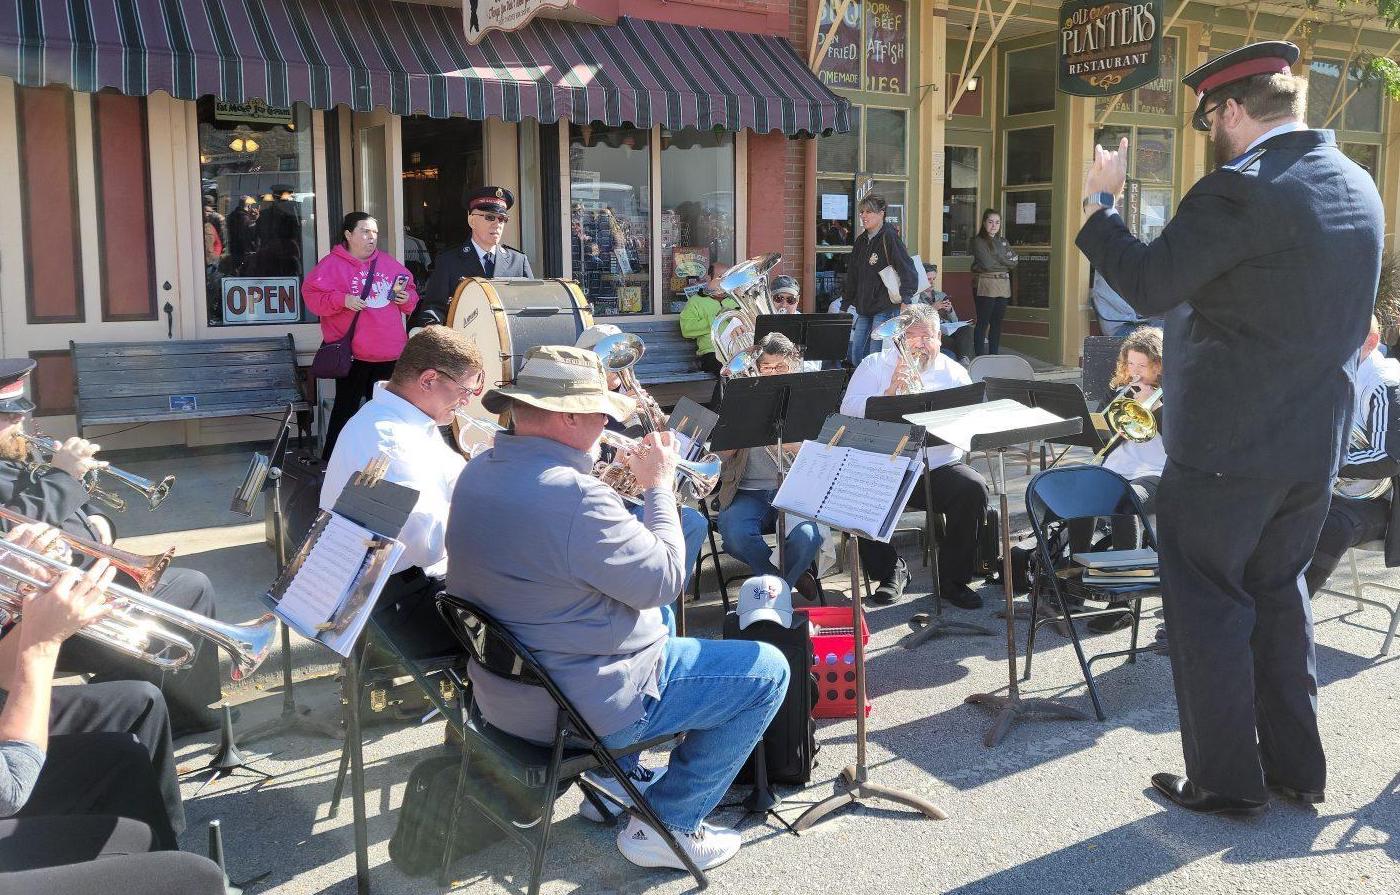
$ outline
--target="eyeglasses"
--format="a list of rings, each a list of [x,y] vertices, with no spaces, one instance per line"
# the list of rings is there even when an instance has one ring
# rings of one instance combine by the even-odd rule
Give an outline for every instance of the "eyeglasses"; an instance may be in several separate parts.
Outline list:
[[[444,371],[438,368],[434,368],[440,375],[450,381],[458,388],[461,397],[474,396],[479,396],[485,389],[485,378],[483,372],[476,375],[476,384],[473,386],[465,386],[456,378]]]
[[[477,211],[472,213],[482,216],[487,222],[494,223],[498,222],[504,224],[510,221],[509,215]]]
[[[785,304],[798,305],[800,300],[798,296],[789,294],[772,295],[772,301],[779,304]]]
[[[1193,128],[1202,132],[1209,132],[1211,128],[1207,117],[1213,112],[1217,111],[1228,102],[1228,99],[1221,101],[1210,107],[1202,110],[1193,117],[1192,122]]]

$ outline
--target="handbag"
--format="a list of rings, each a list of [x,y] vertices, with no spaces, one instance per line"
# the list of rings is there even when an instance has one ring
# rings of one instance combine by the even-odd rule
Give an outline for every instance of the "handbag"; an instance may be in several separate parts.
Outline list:
[[[353,362],[352,342],[360,311],[356,311],[349,327],[341,338],[330,342],[323,342],[315,354],[310,369],[311,376],[316,379],[341,379],[347,376]],[[363,301],[371,288],[378,260],[377,256],[372,263],[359,297]]]
[[[903,303],[903,298],[900,292],[900,279],[898,273],[892,264],[888,264],[879,271],[878,275],[885,286],[892,304],[898,305]],[[884,230],[883,235],[885,246],[886,261],[892,258],[888,242],[889,241],[888,230]]]

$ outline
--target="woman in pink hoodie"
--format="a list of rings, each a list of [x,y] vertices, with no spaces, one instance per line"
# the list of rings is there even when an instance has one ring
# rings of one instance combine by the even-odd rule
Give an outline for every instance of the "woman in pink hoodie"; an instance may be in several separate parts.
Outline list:
[[[363,402],[371,397],[375,382],[389,379],[396,361],[407,342],[405,320],[420,300],[411,273],[393,257],[377,249],[378,232],[376,220],[365,212],[351,212],[342,222],[342,241],[307,274],[301,290],[307,305],[319,317],[324,342],[342,339],[358,315],[351,345],[353,361],[346,378],[336,380],[336,393],[328,424],[323,458],[328,460],[341,429]]]

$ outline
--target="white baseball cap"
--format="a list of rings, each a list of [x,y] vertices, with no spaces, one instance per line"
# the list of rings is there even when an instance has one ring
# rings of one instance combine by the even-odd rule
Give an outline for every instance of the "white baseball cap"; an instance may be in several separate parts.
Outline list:
[[[791,627],[793,612],[791,589],[785,580],[775,575],[749,577],[742,583],[737,603],[737,609],[740,629],[746,628],[753,622],[763,620],[775,622],[786,627]]]

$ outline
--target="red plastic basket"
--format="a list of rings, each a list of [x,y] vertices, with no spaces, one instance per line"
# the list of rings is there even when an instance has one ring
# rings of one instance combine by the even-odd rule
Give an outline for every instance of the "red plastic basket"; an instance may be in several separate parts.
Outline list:
[[[854,718],[856,709],[855,644],[852,625],[852,610],[848,607],[813,607],[806,610],[809,620],[815,628],[812,638],[813,652],[813,670],[818,679],[818,695],[811,714],[816,718]],[[861,624],[862,642],[868,643],[869,636],[868,627],[862,614]],[[865,710],[868,718],[872,707],[867,699]]]

